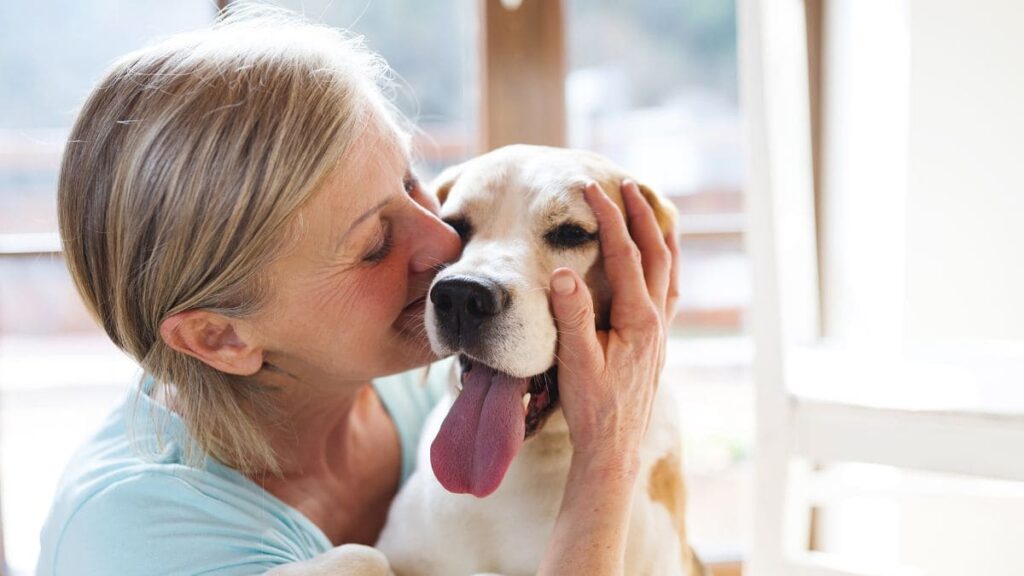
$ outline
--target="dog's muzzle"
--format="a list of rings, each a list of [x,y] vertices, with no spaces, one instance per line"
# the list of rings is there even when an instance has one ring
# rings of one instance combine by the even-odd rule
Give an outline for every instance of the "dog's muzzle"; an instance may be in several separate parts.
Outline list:
[[[470,343],[477,342],[484,337],[491,320],[500,315],[508,306],[510,298],[509,292],[496,283],[483,278],[475,277],[455,276],[438,281],[430,290],[430,299],[433,304],[440,335],[452,348],[461,348]]]

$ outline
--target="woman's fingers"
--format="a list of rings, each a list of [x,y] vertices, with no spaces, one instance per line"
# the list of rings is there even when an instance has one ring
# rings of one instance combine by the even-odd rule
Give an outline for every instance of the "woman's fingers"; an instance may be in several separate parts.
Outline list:
[[[602,192],[595,182],[585,186],[584,196],[597,218],[605,272],[612,291],[611,325],[615,328],[620,329],[635,326],[646,321],[646,312],[651,309],[651,299],[645,283],[640,251],[630,236],[623,214],[607,195]]]
[[[588,288],[575,272],[567,268],[559,268],[554,271],[550,281],[551,303],[558,330],[558,355],[560,370],[564,369],[574,376],[579,376],[588,379],[602,372],[604,368],[604,356],[602,343],[597,338],[592,298]]]
[[[621,189],[628,217],[629,232],[641,254],[641,259],[648,291],[658,309],[663,309],[668,289],[672,263],[672,255],[667,246],[653,209],[647,199],[643,197],[636,182],[628,179],[622,182]]]
[[[679,297],[679,272],[680,261],[677,230],[674,227],[665,237],[666,244],[671,254],[671,269],[669,275],[669,283],[665,305],[665,325],[670,326],[676,314]]]

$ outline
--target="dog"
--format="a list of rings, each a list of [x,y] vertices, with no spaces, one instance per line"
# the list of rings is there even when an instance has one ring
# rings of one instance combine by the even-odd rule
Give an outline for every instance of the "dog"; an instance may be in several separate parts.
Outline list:
[[[611,295],[600,255],[596,219],[583,196],[584,185],[594,181],[623,209],[620,184],[626,174],[608,160],[590,152],[514,144],[445,170],[432,185],[441,203],[441,217],[459,233],[465,246],[461,258],[438,273],[431,286],[424,321],[433,350],[440,356],[457,355],[448,394],[428,417],[417,454],[417,469],[395,499],[376,548],[385,554],[396,576],[457,576],[484,573],[511,575],[536,574],[549,540],[566,484],[572,452],[565,418],[559,408],[556,354],[558,337],[546,290],[551,273],[558,267],[572,267],[586,282],[593,296],[597,328],[607,329]],[[627,573],[633,575],[698,576],[704,573],[685,536],[686,497],[681,464],[681,434],[670,386],[659,386],[650,425],[641,447],[641,469],[635,489],[626,552]],[[675,220],[675,208],[648,187],[639,188],[652,207],[663,232],[669,232]]]

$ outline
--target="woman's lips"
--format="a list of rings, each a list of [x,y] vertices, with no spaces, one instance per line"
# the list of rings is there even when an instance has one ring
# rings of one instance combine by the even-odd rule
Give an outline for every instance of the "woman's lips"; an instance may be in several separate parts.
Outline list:
[[[414,300],[408,304],[403,308],[402,314],[404,315],[410,313],[421,312],[425,308],[426,296],[424,296]]]
[[[405,330],[423,330],[423,318],[425,311],[426,296],[423,296],[412,301],[403,308],[398,317],[396,324],[401,328]]]

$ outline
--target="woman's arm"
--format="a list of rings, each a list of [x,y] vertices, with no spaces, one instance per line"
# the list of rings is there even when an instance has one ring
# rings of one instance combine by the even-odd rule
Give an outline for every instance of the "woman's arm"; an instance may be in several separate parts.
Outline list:
[[[559,394],[573,443],[574,453],[562,504],[539,574],[622,574],[633,492],[638,473],[640,443],[647,429],[664,354],[665,325],[672,317],[676,302],[675,269],[678,256],[673,233],[663,238],[652,210],[632,181],[621,186],[629,224],[615,205],[594,184],[586,187],[585,196],[598,219],[604,265],[612,293],[609,331],[596,332],[591,295],[584,282],[572,270],[558,269],[551,278],[552,304],[559,330]]]
[[[630,517],[632,496],[636,475],[635,467],[615,462],[605,467],[591,460],[574,457],[560,510],[550,542],[538,575],[585,574],[589,575],[624,574],[624,553]]]

